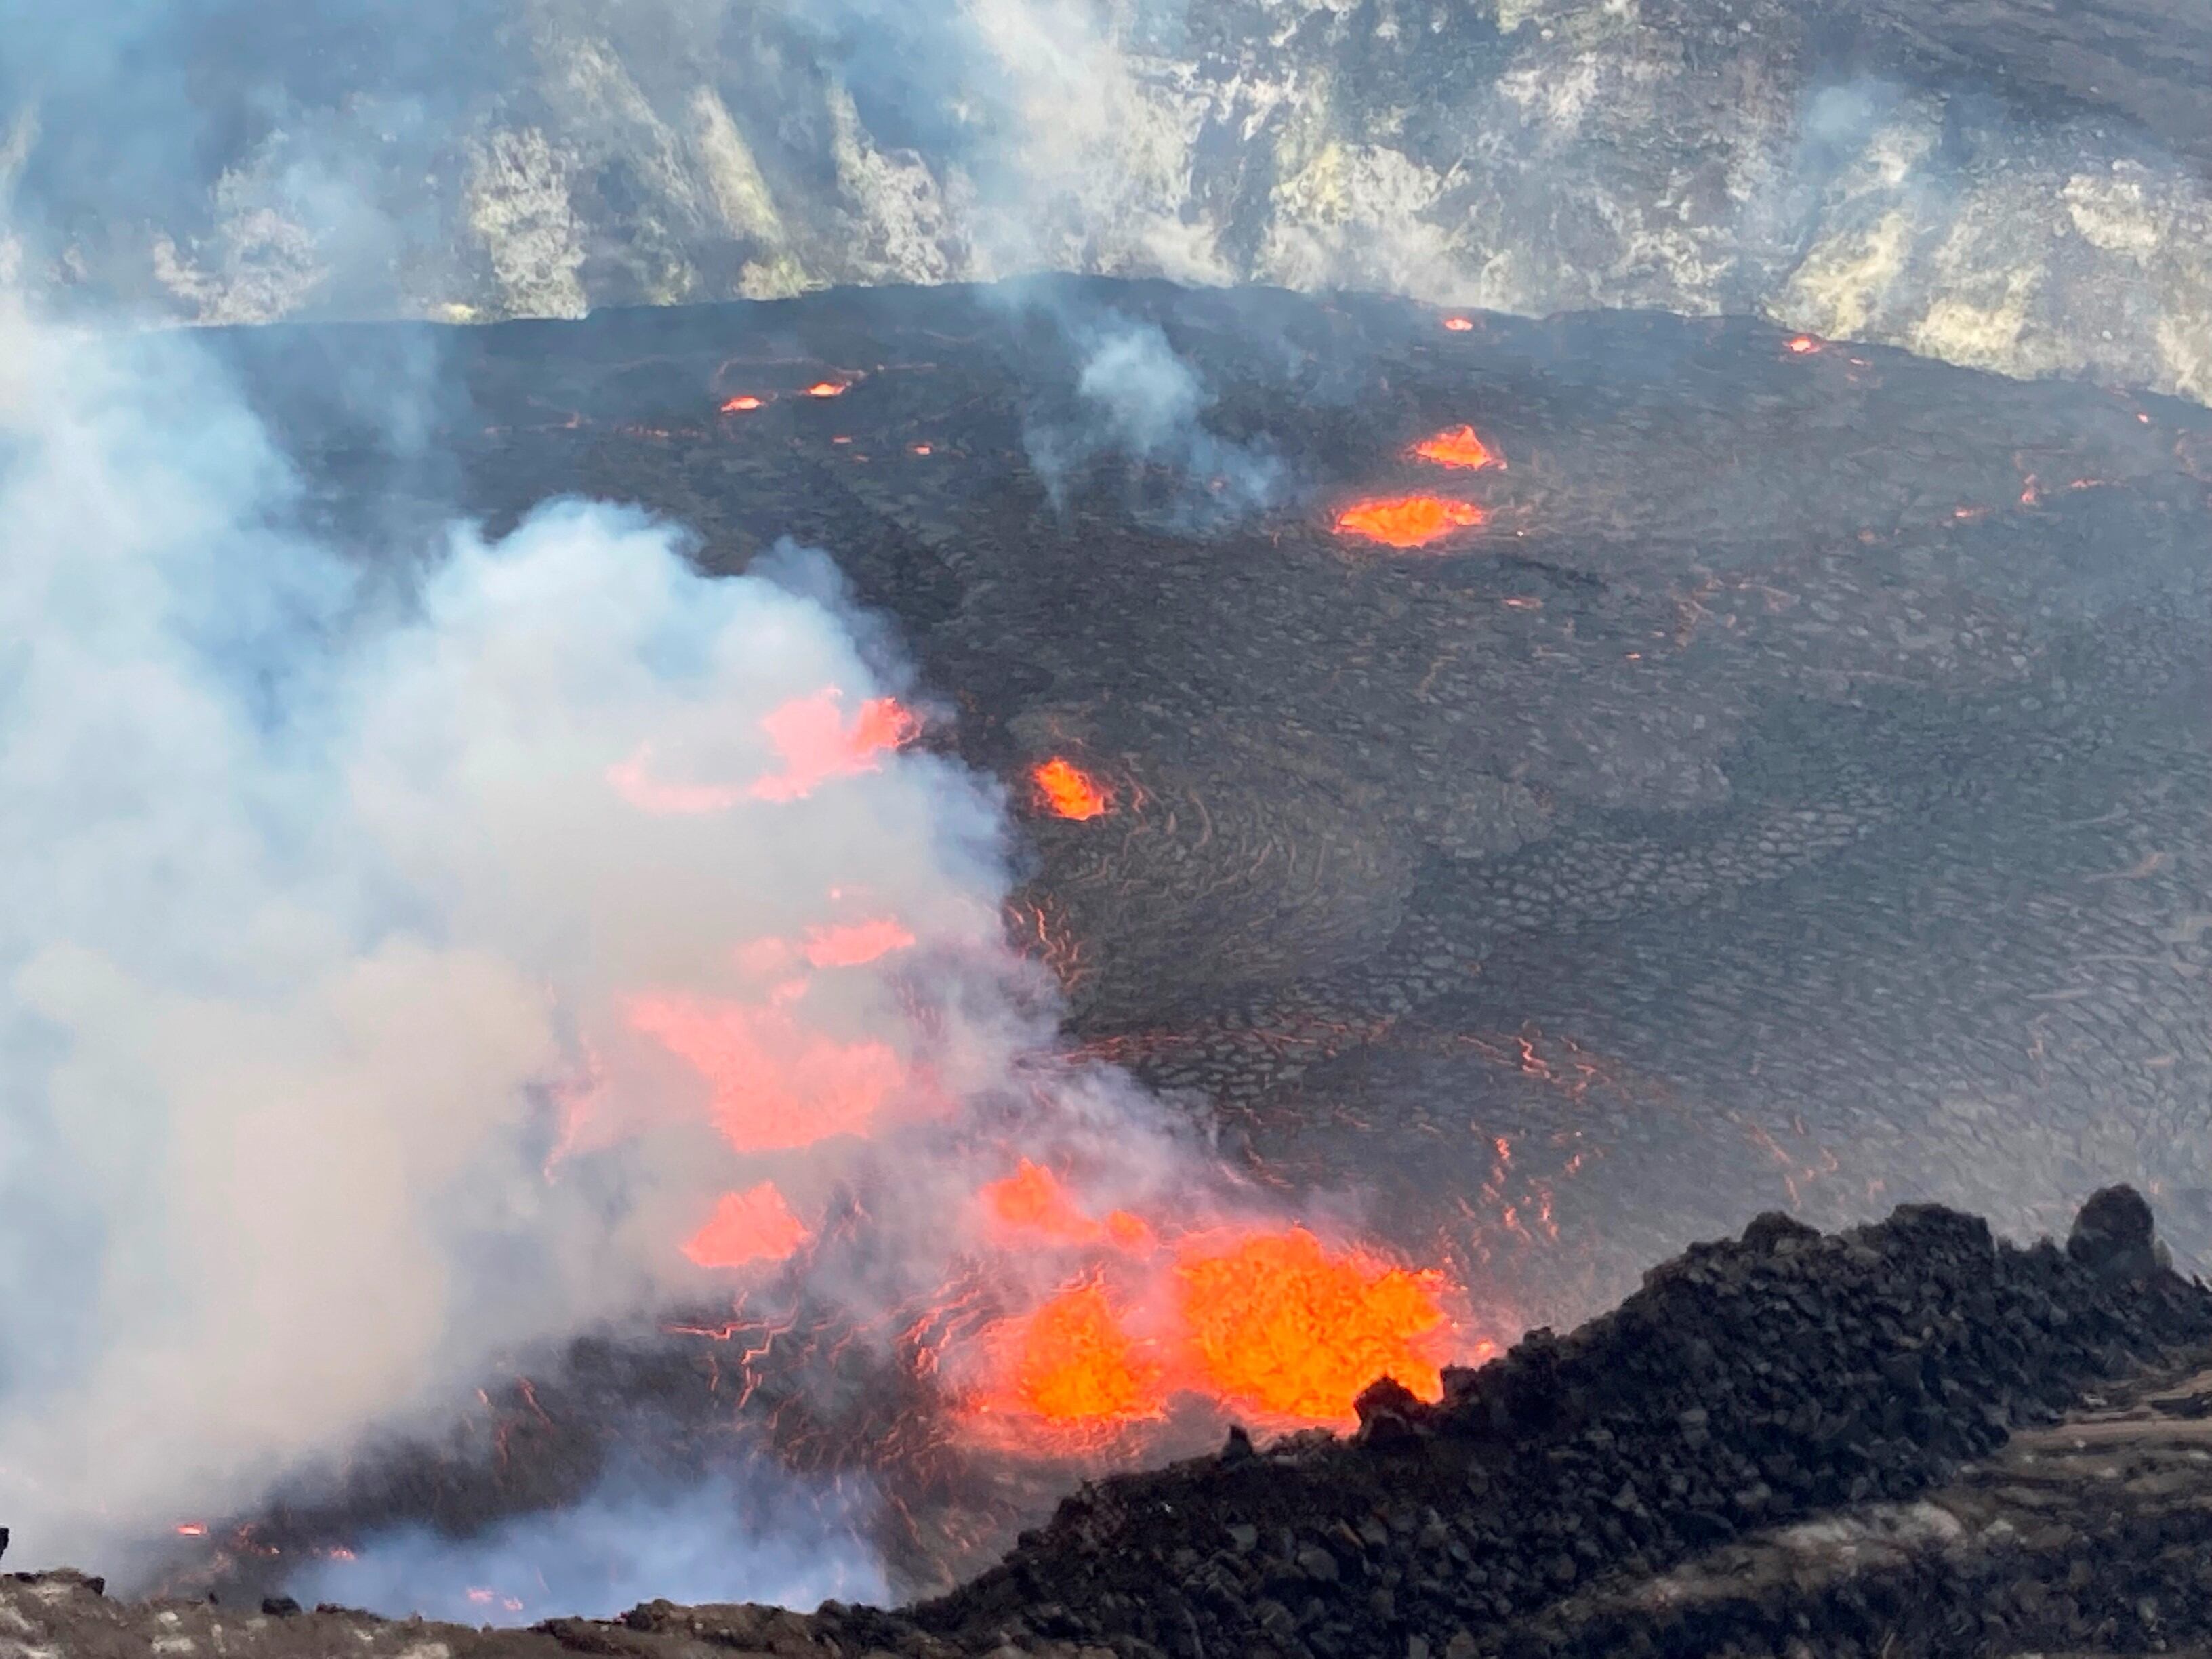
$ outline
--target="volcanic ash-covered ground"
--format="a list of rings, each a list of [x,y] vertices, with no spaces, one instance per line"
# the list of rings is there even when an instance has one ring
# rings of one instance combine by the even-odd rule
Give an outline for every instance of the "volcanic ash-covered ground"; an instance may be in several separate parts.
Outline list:
[[[1615,313],[1528,322],[1376,300],[1073,283],[1016,291],[890,290],[492,328],[240,333],[224,346],[327,501],[333,533],[372,550],[459,497],[497,533],[549,494],[635,501],[693,528],[706,570],[739,572],[786,536],[827,550],[918,667],[911,744],[945,750],[1004,781],[1029,861],[1006,925],[1064,987],[1070,1040],[1159,1089],[1234,1166],[1295,1207],[1333,1206],[1382,1249],[1455,1287],[1461,1357],[1607,1306],[1650,1261],[1778,1206],[1830,1226],[1941,1200],[2020,1237],[2057,1229],[2091,1187],[2126,1179],[2153,1195],[2184,1261],[2212,1247],[2212,1039],[2202,976],[2212,957],[2212,769],[2203,714],[2212,417],[2196,407],[2084,385],[2020,383],[1759,324]],[[295,1512],[215,1576],[392,1519],[458,1527],[577,1496],[636,1407],[708,1438],[735,1416],[769,1412],[787,1458],[887,1483],[900,1495],[896,1571],[916,1588],[981,1564],[1067,1480],[909,1434],[916,1400],[872,1372],[840,1382],[866,1410],[823,1405],[821,1357],[743,1340],[725,1314],[489,1392],[498,1464],[416,1450],[360,1478],[343,1504]],[[401,457],[362,437],[346,391],[382,359],[434,363],[446,413],[438,441]]]

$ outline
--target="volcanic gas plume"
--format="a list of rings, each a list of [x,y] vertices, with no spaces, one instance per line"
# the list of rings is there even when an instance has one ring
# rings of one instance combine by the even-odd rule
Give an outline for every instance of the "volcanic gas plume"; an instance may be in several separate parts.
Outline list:
[[[931,749],[928,702],[852,616],[824,556],[787,546],[735,580],[699,576],[678,529],[624,509],[556,501],[496,543],[459,526],[401,603],[300,527],[295,487],[264,434],[189,342],[65,337],[16,314],[0,323],[0,515],[10,550],[0,586],[11,654],[0,750],[7,818],[0,1271],[16,1346],[0,1382],[0,1503],[28,1554],[133,1570],[181,1518],[233,1514],[394,1426],[436,1425],[515,1357],[592,1329],[643,1332],[668,1308],[822,1309],[928,1383],[947,1421],[1041,1455],[1198,1401],[1273,1425],[1346,1422],[1358,1389],[1385,1370],[1420,1391],[1473,1340],[1455,1291],[1246,1188],[1122,1073],[1062,1052],[1054,985],[1004,939],[1006,806],[998,787]],[[1106,810],[1104,789],[1067,763],[1041,787],[1066,817]]]

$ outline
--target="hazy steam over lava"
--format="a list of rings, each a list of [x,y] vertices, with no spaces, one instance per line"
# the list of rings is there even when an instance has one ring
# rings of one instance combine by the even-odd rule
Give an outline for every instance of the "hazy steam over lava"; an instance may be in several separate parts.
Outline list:
[[[1059,1052],[1050,982],[1005,943],[1002,791],[928,748],[928,704],[846,606],[827,558],[787,545],[743,579],[702,579],[676,528],[607,506],[555,502],[496,543],[463,526],[404,595],[301,530],[290,472],[204,357],[182,340],[71,335],[8,314],[0,495],[8,675],[0,693],[0,789],[5,789],[0,1286],[9,1311],[0,1388],[0,1501],[30,1556],[150,1571],[152,1540],[340,1463],[374,1431],[434,1427],[477,1388],[563,1338],[602,1327],[643,1334],[672,1308],[833,1306],[891,1362],[930,1376],[953,1431],[1039,1451],[1098,1445],[1193,1395],[1268,1425],[1339,1421],[1380,1369],[1426,1389],[1461,1346],[1453,1289],[1271,1211],[1121,1075]],[[738,1523],[730,1594],[799,1595],[781,1554],[757,1583]],[[850,1562],[811,1589],[850,1593]]]

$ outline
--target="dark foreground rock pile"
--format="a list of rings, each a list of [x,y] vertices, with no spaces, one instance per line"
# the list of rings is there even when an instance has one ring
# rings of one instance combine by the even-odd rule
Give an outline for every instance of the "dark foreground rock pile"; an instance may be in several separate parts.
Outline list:
[[[1982,1221],[1934,1206],[1902,1207],[1884,1224],[1826,1237],[1778,1214],[1759,1218],[1738,1242],[1699,1246],[1655,1271],[1624,1305],[1562,1340],[1540,1331],[1483,1370],[1448,1372],[1443,1403],[1428,1408],[1387,1383],[1370,1391],[1354,1442],[1297,1442],[1257,1457],[1236,1441],[1218,1460],[1102,1484],[1072,1498],[1000,1568],[915,1616],[924,1627],[972,1646],[999,1632],[1146,1644],[1174,1655],[1271,1652],[1285,1658],[1488,1651],[1535,1611],[1609,1572],[1638,1577],[1752,1529],[1835,1506],[1914,1498],[2002,1445],[2015,1425],[2050,1423],[2083,1390],[2212,1334],[2212,1294],[2171,1273],[2155,1256],[2148,1206],[2119,1189],[2086,1206],[2067,1250],[1998,1244]]]
[[[2212,1628],[2212,1291],[2168,1267],[2143,1200],[2119,1188],[2086,1205],[2066,1248],[2001,1244],[1982,1221],[1935,1206],[1904,1206],[1882,1224],[1826,1237],[1778,1214],[1658,1267],[1620,1309],[1563,1339],[1540,1331],[1482,1370],[1447,1371],[1443,1401],[1428,1406],[1388,1381],[1368,1391],[1355,1437],[1299,1436],[1261,1450],[1240,1433],[1218,1455],[1085,1487],[999,1566],[945,1599],[896,1613],[831,1606],[811,1616],[751,1607],[644,1605],[615,1623],[560,1619],[528,1632],[477,1632],[343,1613],[109,1603],[76,1574],[21,1575],[0,1584],[0,1626],[27,1647],[74,1654],[204,1650],[261,1659],[339,1650],[435,1659],[547,1659],[562,1651],[618,1655],[1008,1656],[1465,1659],[1487,1654],[1878,1654],[2182,1650]]]

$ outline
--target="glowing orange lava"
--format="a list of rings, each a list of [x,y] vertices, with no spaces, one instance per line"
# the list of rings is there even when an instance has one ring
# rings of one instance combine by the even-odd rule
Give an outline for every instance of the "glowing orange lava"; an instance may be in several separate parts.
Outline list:
[[[1808,355],[1819,352],[1822,348],[1823,343],[1814,337],[1808,335],[1801,335],[1791,337],[1786,343],[1786,349],[1794,355]]]
[[[848,388],[846,384],[830,380],[823,380],[805,388],[805,395],[813,398],[823,399],[833,398],[843,395]]]
[[[1438,1279],[1372,1261],[1353,1253],[1331,1253],[1310,1233],[1294,1228],[1287,1232],[1252,1236],[1225,1252],[1206,1254],[1188,1245],[1176,1266],[1180,1309],[1196,1372],[1205,1388],[1231,1403],[1280,1419],[1320,1424],[1348,1424],[1358,1394],[1380,1376],[1391,1376],[1422,1398],[1437,1399],[1452,1326],[1437,1299]]]
[[[1048,1170],[1024,1158],[1013,1174],[984,1186],[979,1195],[987,1213],[1004,1230],[1015,1233],[1026,1232],[1069,1243],[1089,1243],[1101,1237],[1102,1227],[1077,1206],[1057,1177]]]
[[[1064,757],[1054,757],[1032,769],[1032,780],[1045,806],[1059,817],[1084,822],[1103,815],[1111,807],[1111,795],[1089,775]]]
[[[1128,1334],[1102,1285],[1089,1282],[1061,1291],[1028,1315],[1003,1328],[997,1338],[1004,1352],[1005,1384],[982,1402],[984,1411],[1022,1411],[1054,1424],[1104,1427],[1159,1415],[1164,1369],[1146,1353],[1146,1346]]]
[[[750,394],[740,394],[729,398],[720,405],[720,412],[726,414],[749,412],[757,410],[764,406],[763,399]]]
[[[915,936],[894,918],[878,918],[860,922],[819,927],[809,931],[805,948],[806,961],[816,968],[860,966],[915,945]]]
[[[633,997],[626,1010],[631,1029],[655,1040],[699,1073],[711,1091],[710,1118],[732,1146],[741,1152],[793,1149],[843,1135],[866,1134],[877,1114],[904,1079],[899,1059],[887,1045],[873,1042],[842,1043],[800,1024],[784,1005],[759,1006],[678,994]]]
[[[1463,425],[1444,430],[1416,445],[1412,452],[1416,458],[1445,467],[1470,470],[1504,466],[1504,461],[1487,448],[1470,426]]]
[[[1409,495],[1398,497],[1372,498],[1353,502],[1339,513],[1334,523],[1336,532],[1401,549],[1425,546],[1462,529],[1479,526],[1486,522],[1487,514],[1475,504],[1451,498],[1426,495]]]
[[[765,1181],[745,1191],[724,1193],[712,1216],[683,1247],[684,1255],[702,1268],[733,1267],[752,1262],[786,1260],[807,1241],[808,1234],[774,1183]]]
[[[842,714],[840,693],[833,688],[787,702],[762,719],[762,726],[784,764],[782,771],[758,780],[749,792],[756,799],[784,803],[805,798],[824,781],[876,770],[884,753],[902,746],[920,733],[920,720],[892,698],[874,698],[864,703],[849,724]]]
[[[1443,319],[1443,325],[1446,330],[1455,332],[1471,331],[1475,325],[1473,320],[1463,316],[1454,315]]]
[[[196,1522],[179,1522],[175,1525],[173,1530],[178,1536],[198,1537],[206,1535],[208,1528],[204,1523]]]

